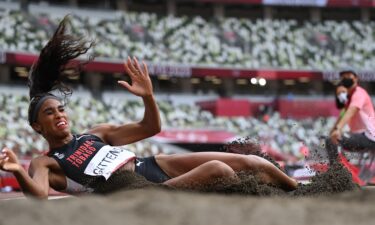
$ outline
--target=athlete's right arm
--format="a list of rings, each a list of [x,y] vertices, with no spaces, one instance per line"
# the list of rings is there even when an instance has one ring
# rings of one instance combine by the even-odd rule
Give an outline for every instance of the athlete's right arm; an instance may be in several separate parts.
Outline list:
[[[29,175],[26,171],[20,164],[16,155],[12,150],[6,148],[1,151],[0,157],[0,169],[5,171],[12,172],[16,178],[22,190],[25,195],[29,195],[38,198],[45,199],[48,197],[49,185],[48,175],[49,169],[46,162],[42,157],[33,159],[31,162],[29,169]]]

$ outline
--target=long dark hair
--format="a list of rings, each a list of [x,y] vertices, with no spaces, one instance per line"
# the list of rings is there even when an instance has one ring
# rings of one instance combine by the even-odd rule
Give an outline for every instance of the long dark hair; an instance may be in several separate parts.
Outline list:
[[[88,41],[81,37],[77,37],[67,34],[67,26],[69,22],[69,16],[65,16],[58,26],[53,36],[42,50],[37,61],[33,65],[30,72],[28,81],[30,101],[28,116],[29,123],[31,124],[36,121],[35,113],[39,110],[37,106],[40,100],[45,98],[47,96],[56,97],[50,93],[51,91],[58,90],[64,95],[64,98],[72,94],[72,90],[62,82],[66,77],[79,74],[82,70],[83,65],[92,60],[94,56],[90,56],[89,60],[82,63],[73,63],[70,61],[86,53],[94,45],[94,41]]]

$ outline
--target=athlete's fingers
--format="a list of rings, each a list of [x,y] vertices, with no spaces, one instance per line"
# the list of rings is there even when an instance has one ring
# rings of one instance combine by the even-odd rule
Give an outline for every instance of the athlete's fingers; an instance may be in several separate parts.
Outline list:
[[[144,71],[147,76],[149,76],[147,64],[143,61],[142,62]]]
[[[3,154],[4,154],[10,158],[12,160],[17,161],[17,156],[11,149],[5,148],[2,150]]]
[[[1,168],[2,168],[7,171],[9,170],[9,164],[6,163],[9,161],[9,157],[6,157],[0,164]]]
[[[134,65],[134,63],[129,56],[128,59],[127,64],[130,70],[133,74],[134,75],[138,74],[137,73],[137,71]]]
[[[118,83],[122,86],[126,88],[130,87],[130,84],[128,82],[121,80],[119,80]]]
[[[10,157],[6,157],[2,159],[0,159],[0,165],[3,169],[5,165],[8,161],[10,159],[8,158]]]
[[[4,159],[7,155],[7,153],[8,152],[4,151],[4,149],[3,149],[0,154],[0,159]]]
[[[126,71],[129,76],[132,76],[132,72],[129,66],[130,62],[129,64],[130,60],[130,59],[128,56],[128,59],[124,61],[124,67]]]
[[[134,71],[136,71],[134,67],[130,58],[127,58],[129,59],[125,62],[124,66],[126,71],[129,76],[130,76],[131,80],[134,80],[137,75],[138,74]]]
[[[142,72],[143,72],[140,65],[139,64],[139,63],[136,57],[133,57],[134,62],[137,73],[137,75],[142,75],[140,74],[144,75],[143,74]]]
[[[133,74],[129,67],[126,60],[125,62],[124,60],[124,68],[127,74],[132,78]]]
[[[119,84],[129,90],[133,89],[132,88],[130,84],[128,82],[120,80],[121,81],[118,81]]]
[[[13,151],[10,149],[6,147],[2,150],[2,153],[10,155],[15,155]]]

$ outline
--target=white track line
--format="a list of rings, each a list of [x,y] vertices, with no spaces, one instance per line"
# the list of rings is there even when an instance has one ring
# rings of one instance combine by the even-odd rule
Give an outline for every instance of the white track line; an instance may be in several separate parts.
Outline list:
[[[24,200],[28,199],[24,196],[19,196],[21,197],[14,197],[2,199],[0,201],[5,200],[5,201],[14,200]],[[73,196],[68,196],[68,195],[66,196],[50,196],[49,195],[48,200],[55,200],[65,198],[71,197]]]

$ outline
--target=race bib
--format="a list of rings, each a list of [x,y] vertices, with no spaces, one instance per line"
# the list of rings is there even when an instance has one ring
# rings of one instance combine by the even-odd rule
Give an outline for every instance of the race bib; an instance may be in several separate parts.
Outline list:
[[[99,150],[90,162],[86,168],[84,172],[85,174],[93,176],[103,176],[107,181],[114,171],[120,167],[125,164],[130,160],[136,158],[134,153],[123,148],[122,147],[105,145]]]

